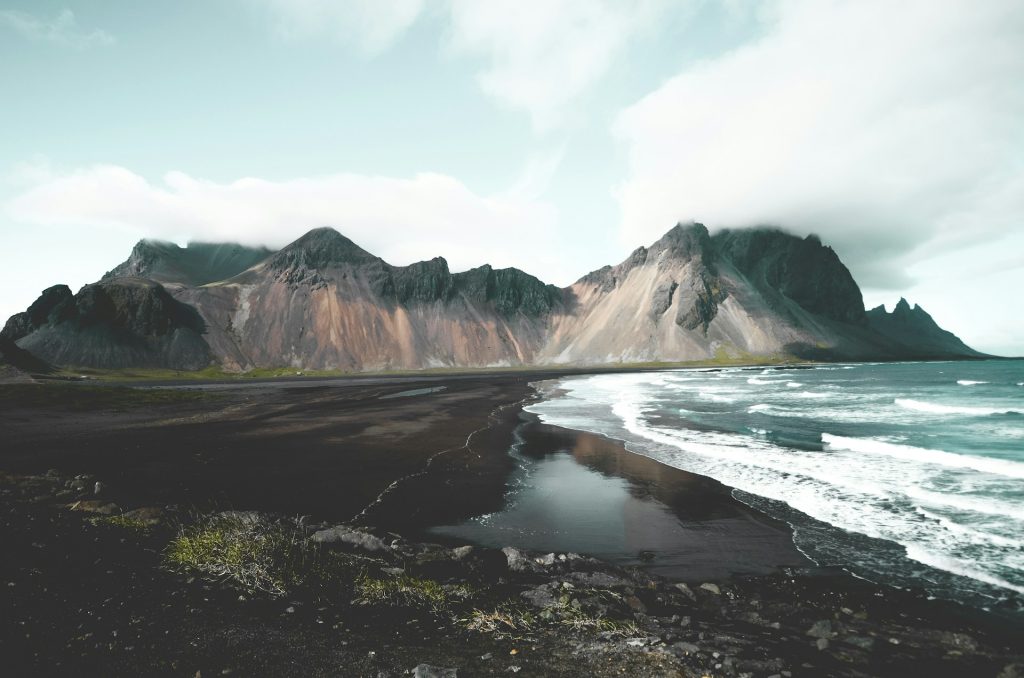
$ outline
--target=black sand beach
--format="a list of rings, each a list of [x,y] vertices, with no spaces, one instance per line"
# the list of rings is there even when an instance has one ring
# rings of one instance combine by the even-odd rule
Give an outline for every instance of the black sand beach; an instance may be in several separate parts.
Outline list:
[[[422,662],[461,667],[458,676],[507,672],[514,665],[528,675],[900,675],[927,667],[927,675],[1012,675],[1023,649],[1017,629],[985,614],[862,582],[839,572],[819,572],[794,548],[787,528],[739,503],[722,484],[631,454],[615,441],[541,424],[520,408],[544,373],[489,375],[311,380],[181,385],[173,390],[69,384],[1,386],[0,401],[3,540],[0,659],[38,675],[190,675],[237,671],[242,675],[398,675]],[[324,602],[319,594],[297,591],[284,599],[241,596],[229,585],[169,572],[160,562],[169,531],[193,514],[229,510],[295,517],[305,526],[355,525],[394,542],[378,564],[450,582],[476,577],[488,592],[550,586],[584,572],[603,572],[641,628],[633,642],[566,631],[524,633],[524,639],[467,632],[417,613],[399,614]],[[123,510],[155,506],[173,518],[140,537],[94,526],[75,502],[82,499]],[[469,565],[437,566],[453,560],[452,546],[477,544]],[[504,546],[519,548],[528,562],[519,568]]]

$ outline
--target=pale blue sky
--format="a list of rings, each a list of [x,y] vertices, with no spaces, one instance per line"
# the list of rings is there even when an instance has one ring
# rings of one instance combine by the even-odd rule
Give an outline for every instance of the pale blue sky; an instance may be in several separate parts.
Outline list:
[[[957,92],[978,81],[994,90],[1024,73],[1019,57],[999,49],[1021,37],[1022,13],[1010,1],[964,19],[967,3],[938,3],[939,10],[883,12],[884,3],[718,2],[652,0],[531,2],[258,0],[212,0],[165,3],[0,0],[0,239],[5,255],[0,277],[0,317],[22,310],[47,285],[62,281],[77,289],[121,261],[139,237],[244,241],[279,246],[312,227],[328,223],[396,265],[444,254],[456,269],[485,262],[515,265],[561,286],[655,238],[678,220],[701,219],[713,228],[771,222],[831,241],[862,284],[869,303],[893,302],[903,293],[982,350],[1024,353],[1024,324],[971,302],[994,281],[971,282],[995,274],[1000,285],[1024,284],[1021,214],[1021,96]],[[953,74],[942,59],[931,64],[931,46],[953,36],[960,46]],[[970,252],[963,280],[950,281],[949,257]],[[933,142],[953,132],[962,145]],[[928,75],[941,69],[949,84]],[[1002,256],[998,271],[985,264]]]

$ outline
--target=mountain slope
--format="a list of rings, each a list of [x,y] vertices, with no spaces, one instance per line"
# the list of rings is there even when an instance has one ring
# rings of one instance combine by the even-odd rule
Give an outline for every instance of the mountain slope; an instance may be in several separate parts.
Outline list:
[[[486,266],[453,275],[442,257],[398,268],[370,254],[332,229],[315,229],[251,269],[218,284],[181,291],[178,297],[200,310],[209,325],[208,340],[225,365],[238,370],[256,366],[290,366],[321,369],[408,369],[449,366],[496,366],[529,363],[544,338],[547,314],[560,303],[561,291],[515,269],[496,270]]]
[[[639,248],[616,267],[606,267],[581,278],[570,289],[578,304],[571,313],[555,318],[551,341],[542,354],[542,359],[562,363],[677,361],[712,358],[723,353],[732,356],[790,355],[825,358],[852,358],[886,355],[885,342],[867,330],[860,290],[834,252],[813,236],[802,240],[775,229],[756,229],[711,235],[702,224],[678,225],[649,248]]]
[[[640,247],[622,262],[586,275],[562,290],[517,269],[495,269],[488,265],[453,274],[441,257],[404,266],[391,266],[331,228],[316,228],[277,252],[229,245],[191,245],[184,249],[167,243],[139,242],[129,258],[101,281],[74,294],[64,285],[48,289],[26,312],[12,316],[1,336],[45,361],[59,365],[197,369],[213,363],[230,370],[290,366],[302,369],[376,370],[552,364],[592,365],[657,361],[690,361],[724,356],[747,358],[791,356],[818,359],[893,359],[980,356],[939,327],[923,311],[901,304],[892,315],[879,308],[865,314],[860,288],[836,254],[815,237],[798,238],[777,229],[759,228],[710,234],[702,224],[677,225],[649,247]]]
[[[934,358],[965,357],[982,357],[986,355],[972,349],[965,344],[954,334],[941,328],[927,312],[916,304],[913,308],[902,297],[891,313],[887,313],[883,305],[867,311],[866,317],[870,326],[874,331],[923,356]]]

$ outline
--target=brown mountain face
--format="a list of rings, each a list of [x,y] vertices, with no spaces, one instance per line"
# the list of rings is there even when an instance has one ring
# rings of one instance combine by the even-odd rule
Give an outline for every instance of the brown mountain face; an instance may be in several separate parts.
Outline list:
[[[723,231],[712,236],[702,224],[677,225],[649,248],[639,247],[623,263],[593,271],[566,289],[555,288],[517,269],[494,269],[487,265],[453,274],[442,257],[398,268],[371,254],[331,228],[315,229],[277,252],[227,245],[178,246],[142,241],[125,263],[74,296],[66,286],[51,287],[24,313],[12,317],[0,337],[50,364],[119,368],[149,366],[195,369],[214,363],[230,370],[289,366],[299,369],[375,370],[556,364],[589,365],[734,357],[789,356],[828,359],[889,359],[926,356],[904,332],[898,338],[865,315],[860,289],[834,252],[813,236],[801,239],[774,229]],[[962,356],[978,355],[964,345]]]

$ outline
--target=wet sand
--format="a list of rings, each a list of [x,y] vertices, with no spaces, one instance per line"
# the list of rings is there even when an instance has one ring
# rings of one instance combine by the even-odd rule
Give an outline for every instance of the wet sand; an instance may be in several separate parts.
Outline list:
[[[790,528],[732,499],[729,488],[711,479],[676,469],[626,450],[622,443],[598,435],[542,424],[534,414],[521,412],[511,455],[517,464],[509,479],[504,508],[497,512],[429,530],[430,535],[461,539],[496,548],[508,545],[533,551],[577,552],[622,566],[635,565],[661,576],[687,581],[703,581],[741,574],[766,574],[784,567],[804,567],[814,565],[794,547]]]
[[[758,514],[731,497],[727,488],[712,480],[674,469],[626,451],[620,443],[589,434],[544,425],[520,406],[535,394],[529,383],[548,375],[534,373],[420,378],[407,377],[300,380],[237,384],[191,384],[182,388],[211,395],[207,398],[153,406],[133,404],[68,411],[58,397],[49,406],[21,407],[13,396],[0,414],[4,442],[0,470],[38,474],[52,468],[68,474],[89,473],[106,479],[109,499],[128,505],[169,504],[224,509],[268,511],[329,521],[350,521],[388,531],[500,547],[579,552],[621,564],[637,564],[663,575],[687,579],[770,572],[781,566],[809,564],[793,546],[788,527]],[[76,389],[74,384],[46,388]]]

